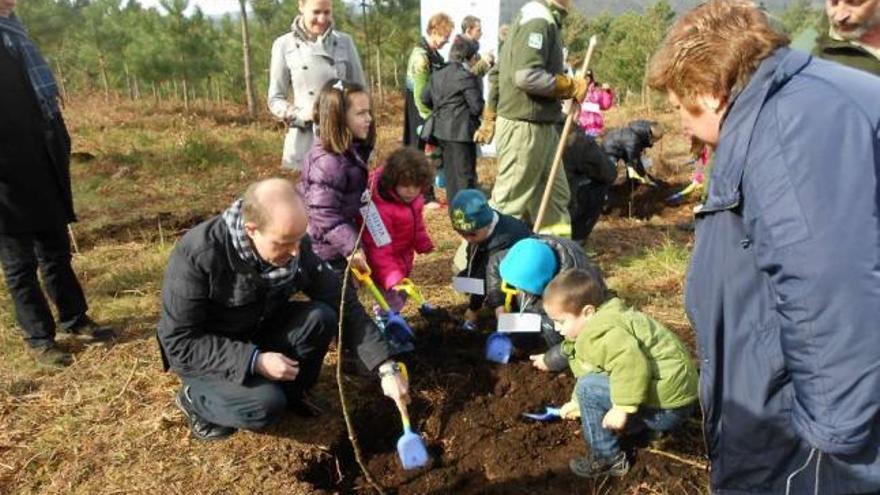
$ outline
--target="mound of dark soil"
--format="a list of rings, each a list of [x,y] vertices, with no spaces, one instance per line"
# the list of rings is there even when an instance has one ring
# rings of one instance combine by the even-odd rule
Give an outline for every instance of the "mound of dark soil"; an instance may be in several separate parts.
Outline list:
[[[705,477],[699,469],[644,451],[637,455],[633,470],[623,479],[586,480],[575,477],[568,470],[568,459],[588,452],[581,438],[579,421],[536,423],[522,418],[521,413],[541,410],[546,404],[560,405],[569,399],[575,380],[568,372],[555,375],[541,372],[531,367],[527,355],[521,354],[509,365],[488,363],[483,357],[485,334],[466,333],[448,321],[415,323],[419,346],[408,360],[413,387],[419,393],[410,407],[414,427],[422,434],[432,458],[430,466],[414,471],[403,471],[396,452],[396,441],[400,433],[400,423],[396,410],[384,401],[376,401],[374,393],[359,395],[371,400],[356,399],[355,421],[360,443],[370,471],[380,484],[399,494],[539,493],[544,494],[605,493],[639,493],[642,487],[662,487],[678,493],[701,493]],[[347,493],[366,486],[353,459],[350,444],[343,438],[332,448],[341,466],[334,469],[332,459],[327,459],[302,474],[321,489]],[[703,450],[698,424],[693,422],[674,438],[668,439],[661,449],[687,458]],[[333,470],[341,470],[341,480]]]

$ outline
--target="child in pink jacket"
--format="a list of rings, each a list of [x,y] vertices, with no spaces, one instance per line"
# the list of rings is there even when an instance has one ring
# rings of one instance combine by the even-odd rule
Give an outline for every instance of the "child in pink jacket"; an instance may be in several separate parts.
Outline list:
[[[428,160],[422,152],[410,147],[405,147],[392,152],[384,167],[376,170],[371,176],[371,196],[391,241],[380,246],[369,230],[365,229],[363,239],[364,251],[372,271],[374,281],[383,292],[392,310],[399,311],[406,302],[406,295],[395,288],[404,278],[408,278],[413,266],[415,253],[423,254],[433,251],[434,245],[426,229],[422,215],[425,202],[423,191],[430,184],[433,177]]]
[[[587,134],[594,137],[598,137],[604,134],[604,119],[603,112],[611,108],[614,98],[614,93],[612,89],[606,85],[601,85],[593,79],[592,71],[588,71],[587,75],[589,82],[587,97],[581,106],[581,111],[578,117],[578,124]]]

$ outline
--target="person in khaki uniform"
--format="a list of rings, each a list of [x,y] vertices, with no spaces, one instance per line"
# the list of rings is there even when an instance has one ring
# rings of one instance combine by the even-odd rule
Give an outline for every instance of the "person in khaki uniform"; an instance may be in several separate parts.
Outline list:
[[[560,138],[558,124],[562,119],[561,100],[573,98],[580,103],[587,93],[587,80],[565,75],[562,45],[561,24],[571,4],[570,0],[533,0],[523,6],[511,25],[508,37],[501,49],[497,71],[490,72],[490,96],[481,127],[475,134],[475,142],[488,143],[494,137],[497,117],[498,173],[490,202],[498,211],[524,220],[535,221],[547,180],[553,180],[553,194],[539,232],[568,237],[572,234],[567,207],[571,194],[564,174],[550,175],[555,150]]]
[[[272,49],[268,95],[268,107],[273,116],[289,125],[285,139],[282,160],[283,167],[299,171],[314,138],[313,123],[313,111],[315,103],[324,84],[331,80],[336,79],[366,87],[364,74],[354,42],[350,35],[335,30],[333,26],[332,5],[331,0],[299,0],[299,14],[292,23],[291,31],[275,39]],[[291,92],[293,96],[292,102],[289,97]]]
[[[827,17],[821,28],[821,33],[812,53],[818,57],[833,61],[880,76],[880,0],[826,0],[826,9]]]

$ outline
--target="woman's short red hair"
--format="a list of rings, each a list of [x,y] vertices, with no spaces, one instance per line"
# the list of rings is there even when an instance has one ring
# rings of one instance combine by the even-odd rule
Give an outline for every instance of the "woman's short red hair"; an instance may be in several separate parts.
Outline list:
[[[744,0],[710,0],[689,11],[673,25],[649,65],[647,83],[658,91],[673,92],[687,109],[699,113],[696,99],[701,96],[713,96],[725,104],[731,95],[743,89],[762,61],[778,48],[789,43],[789,37],[773,28],[766,13],[760,10],[753,2]]]

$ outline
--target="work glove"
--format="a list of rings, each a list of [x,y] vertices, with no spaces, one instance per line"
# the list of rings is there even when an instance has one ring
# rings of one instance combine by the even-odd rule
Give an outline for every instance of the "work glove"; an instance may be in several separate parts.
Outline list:
[[[554,96],[561,99],[573,99],[580,104],[586,97],[588,89],[588,83],[586,79],[581,77],[572,77],[562,74],[558,74],[555,81]]]
[[[491,143],[494,137],[495,129],[495,123],[496,113],[494,109],[487,106],[484,110],[480,127],[474,134],[473,139],[476,144],[486,144]]]
[[[574,420],[580,418],[580,410],[579,405],[576,401],[572,400],[561,406],[560,410],[560,414],[561,418],[566,419]]]

